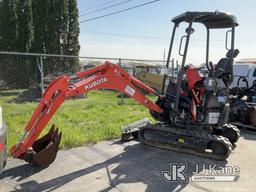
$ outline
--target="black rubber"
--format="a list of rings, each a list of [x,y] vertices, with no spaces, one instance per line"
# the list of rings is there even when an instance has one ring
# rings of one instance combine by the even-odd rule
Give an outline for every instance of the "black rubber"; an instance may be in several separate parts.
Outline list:
[[[220,135],[226,138],[233,144],[235,144],[238,140],[240,137],[240,131],[235,125],[229,124],[224,125],[222,128],[221,128],[217,130],[214,131],[214,134],[219,135],[220,137]]]
[[[141,143],[159,148],[161,148],[180,152],[208,158],[220,160],[224,160],[228,158],[232,150],[232,145],[228,139],[222,136],[219,136],[207,133],[203,131],[196,131],[180,129],[171,128],[160,124],[148,124],[140,129],[139,134],[139,139]]]

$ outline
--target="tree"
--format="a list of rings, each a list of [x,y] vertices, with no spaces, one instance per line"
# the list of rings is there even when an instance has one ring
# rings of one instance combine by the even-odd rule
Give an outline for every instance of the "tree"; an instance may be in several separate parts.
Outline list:
[[[17,16],[17,48],[19,52],[29,52],[31,49],[32,44],[34,37],[33,23],[32,8],[32,1],[30,0],[17,0],[17,6],[16,10]]]
[[[16,51],[17,49],[17,43],[16,45],[17,37],[17,24],[16,5],[16,0],[2,0],[0,6],[1,6],[1,10],[0,29],[1,27],[0,34],[0,50],[5,51]]]
[[[80,48],[79,41],[79,34],[80,32],[78,18],[78,14],[77,1],[75,0],[69,0],[68,3],[68,34],[67,39],[66,54],[69,55],[79,55]]]
[[[46,49],[47,53],[56,54],[63,54],[64,52],[64,48],[66,43],[67,31],[67,0],[52,0],[48,2],[48,11],[47,26],[46,43]]]
[[[0,50],[3,51],[17,51],[17,25],[16,4],[16,0],[2,0],[0,6],[1,17],[0,20]],[[14,57],[9,57],[5,55],[1,55],[0,62],[1,74],[1,78],[7,85],[11,85],[17,80],[17,76],[13,75],[17,68],[17,65],[15,65],[16,58]]]
[[[78,55],[80,48],[78,39],[79,33],[78,13],[77,4],[76,0],[37,0],[33,0],[33,7],[34,31],[35,37],[33,45],[33,52],[41,53],[73,55]],[[78,59],[73,59],[57,58],[51,57],[53,58],[47,58],[44,62],[46,69],[45,73],[51,73],[55,71],[66,71],[71,69],[76,70],[79,62]]]
[[[30,52],[54,54],[79,55],[80,46],[78,40],[79,32],[78,13],[77,2],[76,0],[0,0],[0,51],[9,51]],[[0,61],[0,69],[1,74],[5,74],[4,81],[11,85],[15,82],[17,88],[21,87],[24,88],[27,84],[36,81],[38,72],[37,62],[32,57],[12,56],[6,60]],[[72,59],[52,57],[48,57],[44,61],[44,74],[46,74],[61,71],[76,70],[79,64],[79,59]],[[21,72],[26,73],[25,75]]]
[[[52,54],[56,54],[60,55],[64,54],[64,51],[67,40],[67,0],[50,0],[48,3],[48,8],[47,27],[47,31],[45,44],[46,50],[47,53]],[[45,65],[47,65],[47,69],[50,73],[58,71],[65,71],[66,69],[64,58],[50,57],[52,58],[47,58],[47,60],[45,60]]]
[[[17,0],[16,3],[17,25],[17,42],[16,40],[17,47],[17,51],[20,52],[30,52],[32,45],[32,44],[34,37],[33,23],[32,4],[32,0]],[[25,88],[31,84],[31,82],[34,82],[37,77],[36,76],[37,67],[34,60],[36,58],[25,56],[19,56],[16,63],[15,64],[15,72],[12,76],[16,77],[16,85],[22,88]]]
[[[2,44],[2,40],[3,38],[2,39],[3,26],[2,28],[3,22],[3,2],[0,0],[0,48]]]
[[[65,54],[68,55],[79,55],[80,48],[79,41],[79,35],[80,31],[78,19],[78,15],[77,0],[68,0],[68,22],[67,37],[67,41]],[[77,68],[79,64],[79,58],[69,59],[69,64],[68,68],[74,69],[78,69]]]
[[[31,52],[38,53],[46,53],[46,47],[45,47],[47,32],[47,23],[48,19],[49,5],[48,7],[49,0],[34,0],[32,1],[33,13],[33,21],[34,35],[34,39],[32,47]]]

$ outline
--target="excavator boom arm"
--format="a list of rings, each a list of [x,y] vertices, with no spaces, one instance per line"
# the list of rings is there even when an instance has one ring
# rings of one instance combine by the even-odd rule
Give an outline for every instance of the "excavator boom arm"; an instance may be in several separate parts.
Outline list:
[[[63,76],[59,77],[52,82],[45,91],[41,100],[37,108],[25,128],[23,137],[18,144],[14,145],[11,149],[11,153],[13,157],[18,158],[22,158],[24,155],[32,146],[35,141],[62,103],[67,99],[80,94],[86,93],[93,90],[102,89],[107,89],[116,90],[121,92],[129,96],[151,110],[159,113],[163,113],[163,109],[162,109],[156,104],[144,96],[136,87],[139,87],[144,90],[161,98],[161,95],[157,94],[154,90],[128,74],[125,70],[118,66],[110,62],[105,62],[105,63],[97,67],[92,68],[84,71],[78,72],[74,78],[80,79],[80,81],[71,85],[70,82],[71,78],[67,76]]]

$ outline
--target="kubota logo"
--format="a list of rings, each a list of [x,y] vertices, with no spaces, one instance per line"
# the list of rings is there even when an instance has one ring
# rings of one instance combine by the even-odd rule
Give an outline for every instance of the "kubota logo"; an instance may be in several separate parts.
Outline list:
[[[85,85],[85,89],[88,90],[86,89],[90,89],[101,84],[105,82],[107,82],[107,78],[105,77],[103,78],[102,78],[87,85]]]

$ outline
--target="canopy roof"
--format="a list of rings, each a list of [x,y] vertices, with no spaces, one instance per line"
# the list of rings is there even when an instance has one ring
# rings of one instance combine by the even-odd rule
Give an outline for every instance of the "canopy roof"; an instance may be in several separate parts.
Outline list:
[[[182,22],[196,22],[204,24],[207,28],[229,28],[233,26],[238,26],[237,20],[236,17],[228,13],[219,12],[215,11],[217,12],[186,12],[172,19],[172,21],[176,24],[178,24]]]

